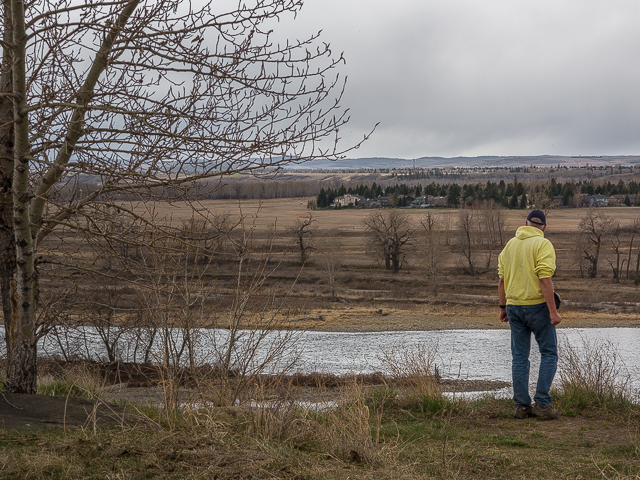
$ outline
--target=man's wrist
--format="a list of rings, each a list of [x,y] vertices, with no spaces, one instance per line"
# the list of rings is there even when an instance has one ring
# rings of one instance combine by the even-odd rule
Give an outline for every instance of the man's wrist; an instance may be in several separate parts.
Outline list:
[[[506,309],[506,305],[499,305],[499,308],[502,309]]]

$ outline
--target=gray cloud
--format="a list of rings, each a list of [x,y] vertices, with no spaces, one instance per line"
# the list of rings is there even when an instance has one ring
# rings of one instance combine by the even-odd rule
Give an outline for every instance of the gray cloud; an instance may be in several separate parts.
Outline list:
[[[348,141],[358,139],[377,122],[381,124],[372,138],[357,152],[357,156],[387,156],[409,158],[420,156],[578,154],[640,154],[640,30],[637,24],[640,13],[640,1],[562,0],[436,0],[308,0],[296,20],[284,19],[278,27],[297,37],[323,28],[323,39],[330,42],[335,51],[344,51],[348,63],[342,70],[349,78],[344,104],[351,108],[352,123],[341,135]]]

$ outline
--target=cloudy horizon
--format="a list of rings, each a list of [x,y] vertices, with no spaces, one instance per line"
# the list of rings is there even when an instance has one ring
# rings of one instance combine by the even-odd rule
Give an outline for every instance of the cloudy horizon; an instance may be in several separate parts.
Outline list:
[[[603,2],[592,0],[538,1],[488,0],[389,1],[373,0],[307,0],[297,19],[283,18],[279,25],[290,36],[301,37],[323,29],[321,39],[330,43],[335,53],[343,52],[347,63],[339,72],[349,78],[343,104],[350,109],[351,121],[340,133],[346,143],[355,143],[379,121],[379,126],[369,141],[348,156],[405,158],[497,155],[504,156],[563,155],[640,155],[640,37],[637,21],[640,16],[640,2],[630,0]]]

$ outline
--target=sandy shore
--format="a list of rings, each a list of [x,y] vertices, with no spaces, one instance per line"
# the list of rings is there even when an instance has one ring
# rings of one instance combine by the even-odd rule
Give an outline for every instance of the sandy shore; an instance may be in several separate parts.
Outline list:
[[[395,309],[340,308],[310,312],[307,316],[293,320],[293,325],[306,330],[342,332],[411,331],[450,330],[455,329],[508,329],[508,325],[499,321],[497,308],[480,307],[474,310],[455,306],[448,310],[445,305],[440,311],[423,311]],[[613,312],[591,311],[576,309],[560,310],[563,321],[557,328],[618,328],[627,327],[640,328],[640,313],[630,312]]]

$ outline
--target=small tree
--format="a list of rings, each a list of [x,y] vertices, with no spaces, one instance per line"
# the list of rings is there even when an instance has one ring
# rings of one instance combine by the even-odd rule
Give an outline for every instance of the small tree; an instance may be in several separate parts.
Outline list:
[[[440,273],[440,267],[443,261],[443,255],[445,251],[442,244],[442,231],[438,230],[438,222],[435,216],[429,212],[423,216],[420,223],[423,229],[420,233],[418,239],[424,259],[424,265],[426,273],[426,278],[432,289],[434,295],[438,296],[438,289]]]
[[[603,241],[611,231],[614,226],[614,220],[603,212],[590,208],[584,217],[580,220],[579,229],[584,240],[582,253],[588,262],[588,276],[591,278],[597,278],[598,266]]]
[[[313,257],[325,272],[331,292],[331,300],[336,299],[336,286],[337,272],[343,266],[341,252],[343,244],[340,230],[334,229],[323,235],[317,243],[318,250]]]
[[[309,240],[312,236],[311,226],[315,221],[310,214],[302,218],[298,218],[292,226],[287,229],[293,237],[298,246],[300,255],[300,264],[304,264],[307,260],[308,256],[308,251],[313,247],[309,244]]]
[[[630,232],[631,236],[629,241],[628,256],[627,260],[626,277],[628,281],[630,278],[630,267],[632,256],[634,244],[634,240],[636,236],[640,231],[640,218],[636,218],[630,228]],[[635,277],[638,273],[636,268]],[[640,257],[640,251],[639,253],[639,259]]]
[[[458,248],[465,260],[467,272],[475,277],[477,273],[476,259],[477,255],[477,220],[475,210],[463,209],[459,211],[458,222],[458,237],[459,241]]]
[[[610,247],[614,255],[614,260],[607,258],[613,272],[613,279],[616,283],[620,281],[621,271],[624,266],[625,260],[621,259],[622,253],[622,239],[624,232],[624,230],[619,221],[614,221],[612,224],[609,239]]]
[[[505,215],[505,209],[500,205],[491,199],[483,204],[481,209],[479,210],[478,221],[479,230],[484,231],[483,237],[486,241],[487,249],[486,268],[489,269],[493,256],[493,252],[496,247],[502,247],[504,243]]]
[[[408,216],[395,210],[385,212],[375,212],[366,217],[363,223],[370,240],[371,249],[375,251],[384,262],[387,269],[391,269],[394,273],[398,273],[406,254],[404,250],[414,242],[415,230],[412,226]]]

